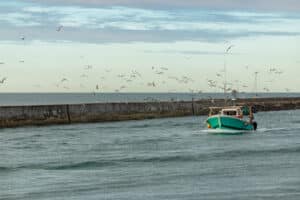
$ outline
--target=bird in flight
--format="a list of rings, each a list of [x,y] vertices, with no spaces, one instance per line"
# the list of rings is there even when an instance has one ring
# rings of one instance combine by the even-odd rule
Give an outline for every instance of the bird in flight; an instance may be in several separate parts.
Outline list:
[[[156,87],[156,86],[155,82],[149,82],[147,85],[150,87]]]
[[[61,25],[58,27],[57,27],[56,31],[59,32],[62,30],[63,26]]]
[[[87,78],[89,76],[85,74],[83,74],[79,77],[83,78]]]
[[[85,69],[88,70],[92,69],[92,65],[87,65],[86,64]]]
[[[227,54],[230,50],[231,49],[235,46],[234,45],[230,45],[226,50],[226,52]]]
[[[119,74],[118,77],[120,78],[124,78],[126,76],[123,74]]]
[[[276,71],[275,74],[279,74],[279,75],[283,73],[282,71]]]
[[[2,84],[7,80],[7,77],[3,77],[0,81],[1,85]]]
[[[157,75],[161,75],[165,73],[162,71],[157,71],[155,72]]]
[[[62,78],[61,81],[62,82],[68,81],[68,79],[64,78]]]

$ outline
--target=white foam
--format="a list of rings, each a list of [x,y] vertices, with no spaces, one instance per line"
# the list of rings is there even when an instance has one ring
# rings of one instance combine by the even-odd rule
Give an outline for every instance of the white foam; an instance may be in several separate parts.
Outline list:
[[[244,130],[237,130],[221,129],[204,129],[206,130],[201,130],[201,132],[212,134],[235,134],[250,133],[255,131],[249,130],[250,131]]]

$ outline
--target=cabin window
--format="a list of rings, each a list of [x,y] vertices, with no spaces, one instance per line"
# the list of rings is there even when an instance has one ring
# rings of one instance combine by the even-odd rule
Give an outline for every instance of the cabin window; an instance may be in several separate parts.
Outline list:
[[[225,115],[236,116],[236,111],[224,111],[223,115],[224,114]]]

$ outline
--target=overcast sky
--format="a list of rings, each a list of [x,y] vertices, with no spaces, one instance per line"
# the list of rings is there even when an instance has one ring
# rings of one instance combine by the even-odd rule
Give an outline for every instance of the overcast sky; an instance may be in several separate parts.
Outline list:
[[[140,0],[43,0],[12,0],[0,3],[0,70],[1,92],[153,92],[221,92],[224,81],[224,62],[227,69],[228,88],[249,92],[254,90],[254,74],[258,71],[258,92],[277,92],[284,91],[299,92],[300,79],[298,78],[300,61],[300,2],[295,0],[214,0],[208,1],[154,0],[150,1]]]

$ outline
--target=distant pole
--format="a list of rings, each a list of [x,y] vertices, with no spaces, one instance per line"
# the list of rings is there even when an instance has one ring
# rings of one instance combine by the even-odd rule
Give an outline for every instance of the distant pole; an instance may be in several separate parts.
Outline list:
[[[254,87],[255,93],[255,97],[258,97],[257,90],[257,84],[258,76],[258,72],[255,72],[255,83]]]

